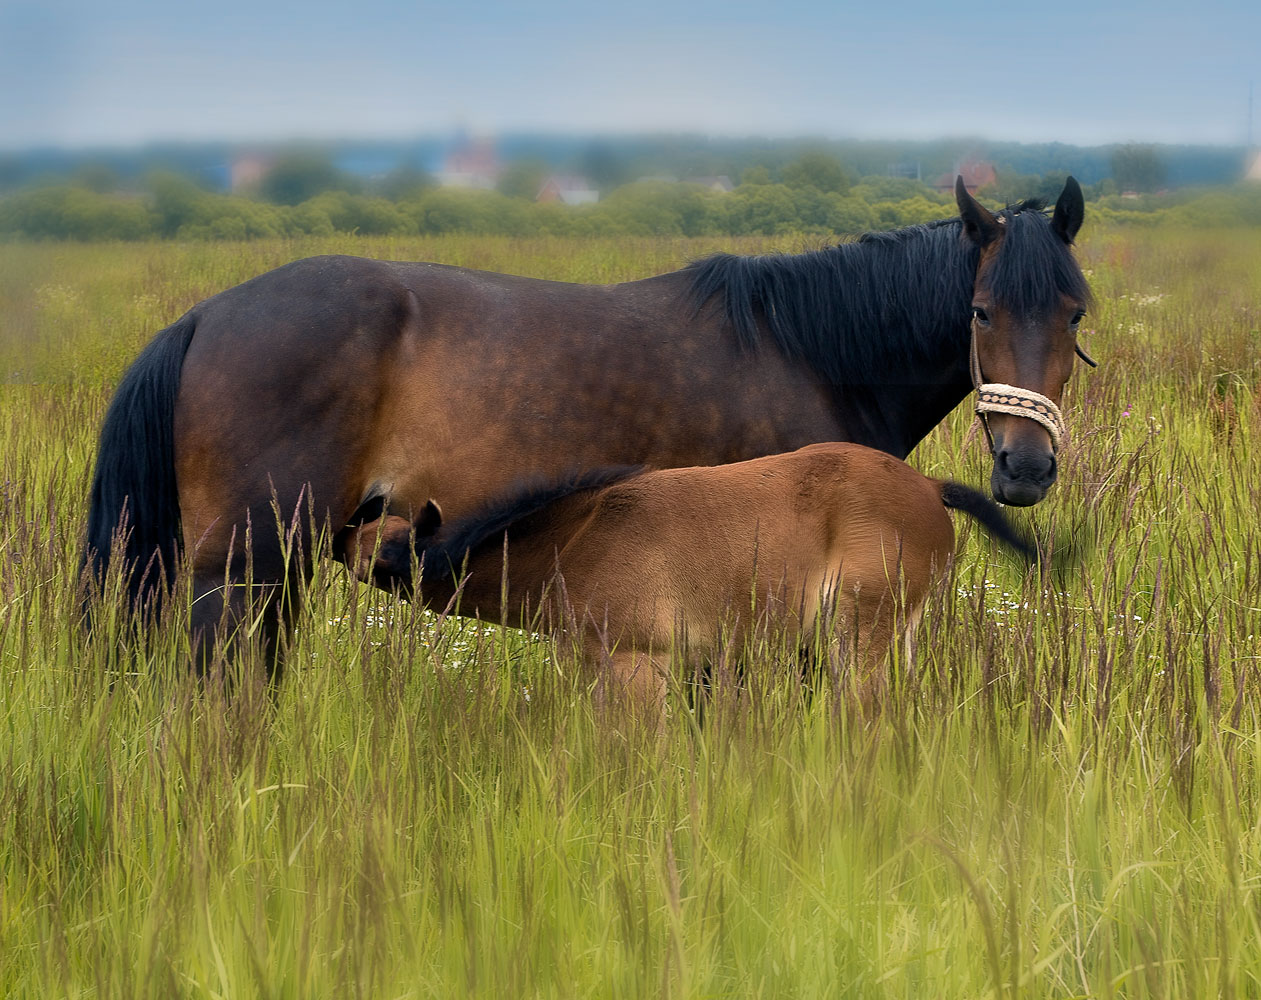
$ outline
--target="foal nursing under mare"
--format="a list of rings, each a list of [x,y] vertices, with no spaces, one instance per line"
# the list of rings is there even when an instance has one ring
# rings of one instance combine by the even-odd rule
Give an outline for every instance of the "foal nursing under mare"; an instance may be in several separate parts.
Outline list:
[[[820,441],[853,441],[902,458],[975,387],[1000,390],[1006,402],[985,403],[996,499],[1021,506],[1038,502],[1056,479],[1056,405],[1073,366],[1077,327],[1090,293],[1070,248],[1084,216],[1080,187],[1070,178],[1050,215],[1031,202],[991,214],[958,185],[959,219],[908,228],[801,255],[708,257],[682,270],[639,281],[601,287],[545,281],[435,265],[325,256],[294,262],[209,298],[154,338],[122,380],[101,432],[84,553],[87,576],[102,587],[111,560],[118,561],[134,609],[149,612],[182,567],[192,575],[192,628],[201,665],[218,639],[246,621],[262,622],[262,643],[275,665],[301,589],[330,538],[366,503],[387,499],[394,510],[419,510],[434,496],[455,521],[525,481],[556,480],[573,470],[629,464],[660,468],[715,465],[786,452]]]
[[[574,481],[506,497],[458,524],[442,528],[439,508],[430,500],[415,522],[386,512],[363,525],[349,526],[334,541],[334,548],[360,579],[412,595],[414,565],[421,562],[423,595],[432,602],[458,602],[459,613],[514,624],[538,619],[566,629],[601,690],[607,687],[651,708],[663,703],[670,656],[713,652],[721,638],[738,651],[756,628],[809,646],[817,625],[852,643],[849,662],[861,689],[878,682],[877,667],[899,632],[914,626],[930,585],[955,549],[948,508],[965,511],[992,535],[1032,562],[1037,553],[1016,534],[996,505],[967,486],[926,478],[898,459],[856,444],[830,443],[728,465],[640,472],[622,469],[587,474]]]

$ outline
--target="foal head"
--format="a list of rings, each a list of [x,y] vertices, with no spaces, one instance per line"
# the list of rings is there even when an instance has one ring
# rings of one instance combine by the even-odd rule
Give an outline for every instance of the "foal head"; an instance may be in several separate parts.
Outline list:
[[[991,487],[995,499],[1011,505],[1028,506],[1040,501],[1057,477],[1057,454],[1064,431],[1058,408],[1063,389],[1073,369],[1078,327],[1090,302],[1090,289],[1069,248],[1083,221],[1084,203],[1080,186],[1070,176],[1049,220],[1037,204],[1025,203],[993,215],[968,193],[960,177],[955,189],[965,236],[981,249],[972,302],[972,377],[981,398],[977,408],[985,425],[994,461]]]

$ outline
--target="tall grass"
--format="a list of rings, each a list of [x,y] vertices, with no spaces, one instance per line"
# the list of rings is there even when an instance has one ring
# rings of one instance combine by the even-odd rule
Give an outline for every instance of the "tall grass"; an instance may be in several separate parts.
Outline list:
[[[299,254],[335,251],[438,260],[570,280],[617,281],[663,270],[718,244],[453,238],[281,244],[0,247],[0,670],[0,993],[17,996],[520,996],[1187,997],[1261,994],[1261,551],[1261,233],[1094,232],[1080,252],[1100,300],[1084,339],[1102,367],[1074,377],[1065,406],[1073,434],[1057,489],[1031,518],[1081,526],[1092,558],[1053,590],[1021,577],[964,530],[954,577],[932,594],[910,663],[898,659],[882,716],[863,720],[829,686],[803,699],[792,659],[769,647],[742,688],[721,691],[702,725],[676,700],[661,739],[597,716],[575,667],[542,640],[475,621],[443,619],[354,586],[333,566],[318,570],[280,689],[242,686],[230,701],[196,688],[185,673],[186,639],[168,626],[145,653],[126,652],[109,612],[89,645],[77,625],[77,549],[94,439],[113,382],[144,341],[198,299]],[[988,466],[962,407],[912,457],[922,471],[982,483]]]

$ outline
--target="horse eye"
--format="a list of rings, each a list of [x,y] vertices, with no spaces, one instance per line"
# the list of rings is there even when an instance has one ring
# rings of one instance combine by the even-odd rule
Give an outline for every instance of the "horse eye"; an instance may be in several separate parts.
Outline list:
[[[1085,310],[1079,310],[1073,317],[1070,324],[1074,328],[1078,326],[1086,314]]]
[[[984,308],[974,305],[972,308],[974,318],[982,324],[988,325],[990,321],[987,313]]]

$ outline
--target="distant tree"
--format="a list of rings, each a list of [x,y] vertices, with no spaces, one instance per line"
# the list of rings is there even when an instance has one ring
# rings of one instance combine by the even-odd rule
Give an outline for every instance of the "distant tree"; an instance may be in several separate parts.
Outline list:
[[[325,215],[337,232],[356,232],[363,235],[398,235],[413,234],[417,231],[415,221],[400,206],[381,198],[375,198],[338,191],[329,191],[299,206],[312,213],[308,218],[318,220]]]
[[[726,216],[726,230],[734,235],[760,234],[771,235],[790,233],[800,227],[791,190],[782,184],[743,184],[720,202]]]
[[[771,181],[770,173],[767,167],[762,165],[756,165],[747,168],[740,174],[740,184],[753,186],[769,184]]]
[[[99,194],[113,193],[119,188],[119,176],[113,168],[104,164],[92,163],[81,166],[74,174],[74,184]]]
[[[26,177],[26,166],[18,155],[9,155],[0,157],[0,190],[7,190],[19,186]]]
[[[600,204],[601,212],[614,226],[618,232],[636,235],[704,235],[715,231],[720,225],[720,204],[723,196],[694,184],[659,181],[638,181],[616,189]]]
[[[608,190],[621,184],[627,179],[626,165],[607,144],[596,141],[587,146],[581,158],[580,171],[586,177],[600,190]]]
[[[830,154],[819,150],[807,152],[795,160],[784,166],[781,172],[782,181],[791,188],[813,188],[824,193],[845,193],[850,185],[850,178],[840,161]]]
[[[527,158],[509,163],[501,173],[497,186],[499,192],[509,197],[534,200],[537,196],[547,177],[549,171],[546,163],[539,159]]]
[[[1116,180],[1111,177],[1101,179],[1098,183],[1084,187],[1084,195],[1087,200],[1096,200],[1103,197],[1113,196],[1119,193],[1119,189]]]
[[[287,228],[283,209],[239,196],[206,195],[199,207],[196,220],[180,227],[177,233],[178,238],[186,240],[232,240],[236,241],[285,235]]]
[[[913,197],[922,197],[933,198],[937,197],[936,193],[926,185],[914,178],[875,175],[864,177],[855,185],[849,189],[848,194],[869,203],[882,200],[898,200]]]
[[[1165,183],[1165,168],[1154,146],[1138,144],[1128,144],[1116,147],[1112,155],[1112,172],[1118,186],[1122,191],[1133,191],[1141,193],[1149,193],[1158,190]]]
[[[425,171],[413,165],[403,165],[393,170],[382,179],[379,185],[379,193],[385,198],[395,202],[413,200],[435,185],[435,179]]]
[[[186,177],[169,171],[155,171],[146,178],[146,185],[152,196],[152,204],[157,217],[159,232],[165,236],[174,236],[185,225],[203,222],[208,216],[210,195]]]
[[[147,206],[137,199],[125,199],[95,193],[80,187],[63,184],[24,191],[0,201],[0,233],[36,238],[48,237],[62,239],[95,240],[133,240],[153,236],[155,218]]]
[[[354,178],[337,169],[327,157],[312,153],[293,153],[282,158],[263,176],[260,191],[265,199],[277,204],[294,206],[327,191],[357,191],[360,186]]]

